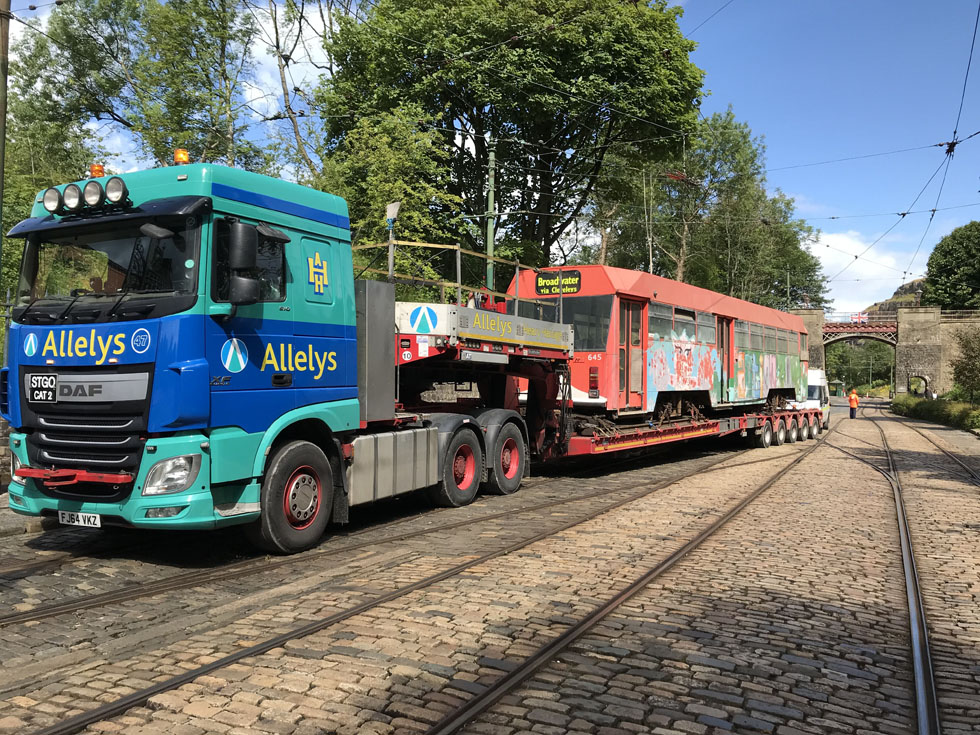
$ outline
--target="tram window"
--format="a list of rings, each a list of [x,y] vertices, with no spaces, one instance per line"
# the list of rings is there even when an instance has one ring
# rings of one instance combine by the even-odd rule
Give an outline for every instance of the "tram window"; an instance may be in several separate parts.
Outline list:
[[[784,354],[789,354],[789,340],[788,333],[784,330],[779,330],[778,342],[778,349],[779,353]]]
[[[751,324],[750,327],[751,331],[750,340],[750,348],[755,351],[763,351],[763,326],[756,324]]]
[[[773,353],[777,352],[778,346],[777,329],[772,327],[765,327],[765,351]]]
[[[674,331],[679,337],[683,337],[692,341],[696,339],[696,321],[695,312],[679,308],[675,308],[674,313]]]
[[[630,337],[632,346],[640,346],[642,334],[642,304],[636,303],[630,303]]]
[[[736,349],[744,350],[749,348],[749,323],[739,320],[735,322],[735,345]]]
[[[707,344],[715,344],[716,338],[716,320],[714,315],[699,312],[697,315],[698,327],[698,337],[700,342]]]
[[[800,343],[800,353],[808,353],[808,334],[804,333],[799,333]]]
[[[652,303],[649,305],[648,328],[649,338],[671,339],[671,334],[673,330],[672,307],[662,304]]]
[[[574,325],[575,350],[584,351],[605,351],[609,332],[613,298],[612,294],[606,295],[563,298],[562,309],[562,323]],[[537,304],[521,301],[519,311],[519,316],[557,322],[558,309],[556,299],[554,304]],[[515,301],[508,301],[508,314],[513,314]]]

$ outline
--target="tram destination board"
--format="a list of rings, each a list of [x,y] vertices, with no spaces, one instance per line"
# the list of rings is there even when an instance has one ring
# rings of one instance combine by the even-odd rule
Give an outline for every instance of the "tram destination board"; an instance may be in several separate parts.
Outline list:
[[[569,270],[557,272],[551,271],[536,274],[535,289],[537,295],[552,296],[561,294],[566,295],[578,293],[581,289],[582,283],[581,271],[575,270]]]

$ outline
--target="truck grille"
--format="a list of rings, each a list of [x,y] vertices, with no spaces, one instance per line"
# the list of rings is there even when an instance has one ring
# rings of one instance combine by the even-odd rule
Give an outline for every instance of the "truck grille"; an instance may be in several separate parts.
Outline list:
[[[37,413],[38,430],[28,435],[27,439],[33,466],[61,468],[80,468],[112,472],[137,471],[145,441],[142,416],[102,416],[98,418],[76,415]]]

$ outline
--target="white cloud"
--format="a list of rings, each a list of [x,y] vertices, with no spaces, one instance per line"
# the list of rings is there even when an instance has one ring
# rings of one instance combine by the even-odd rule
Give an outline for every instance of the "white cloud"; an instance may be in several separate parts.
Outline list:
[[[810,247],[811,251],[821,262],[825,276],[834,279],[828,283],[828,290],[832,303],[832,310],[840,312],[857,312],[865,309],[876,302],[889,298],[903,281],[902,270],[907,267],[910,255],[894,248],[896,238],[885,237],[875,244],[878,234],[870,237],[854,230],[835,233],[822,232]],[[905,280],[910,280],[920,274],[916,273],[908,276]]]

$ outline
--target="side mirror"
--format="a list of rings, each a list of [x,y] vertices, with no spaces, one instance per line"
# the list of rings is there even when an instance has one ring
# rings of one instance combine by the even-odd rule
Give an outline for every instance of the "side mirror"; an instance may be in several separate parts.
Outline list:
[[[235,306],[256,304],[259,299],[259,285],[258,280],[231,273],[229,285],[229,303]]]
[[[257,263],[258,239],[258,232],[254,226],[240,222],[234,222],[229,225],[229,266],[232,271],[251,269],[256,267]]]

